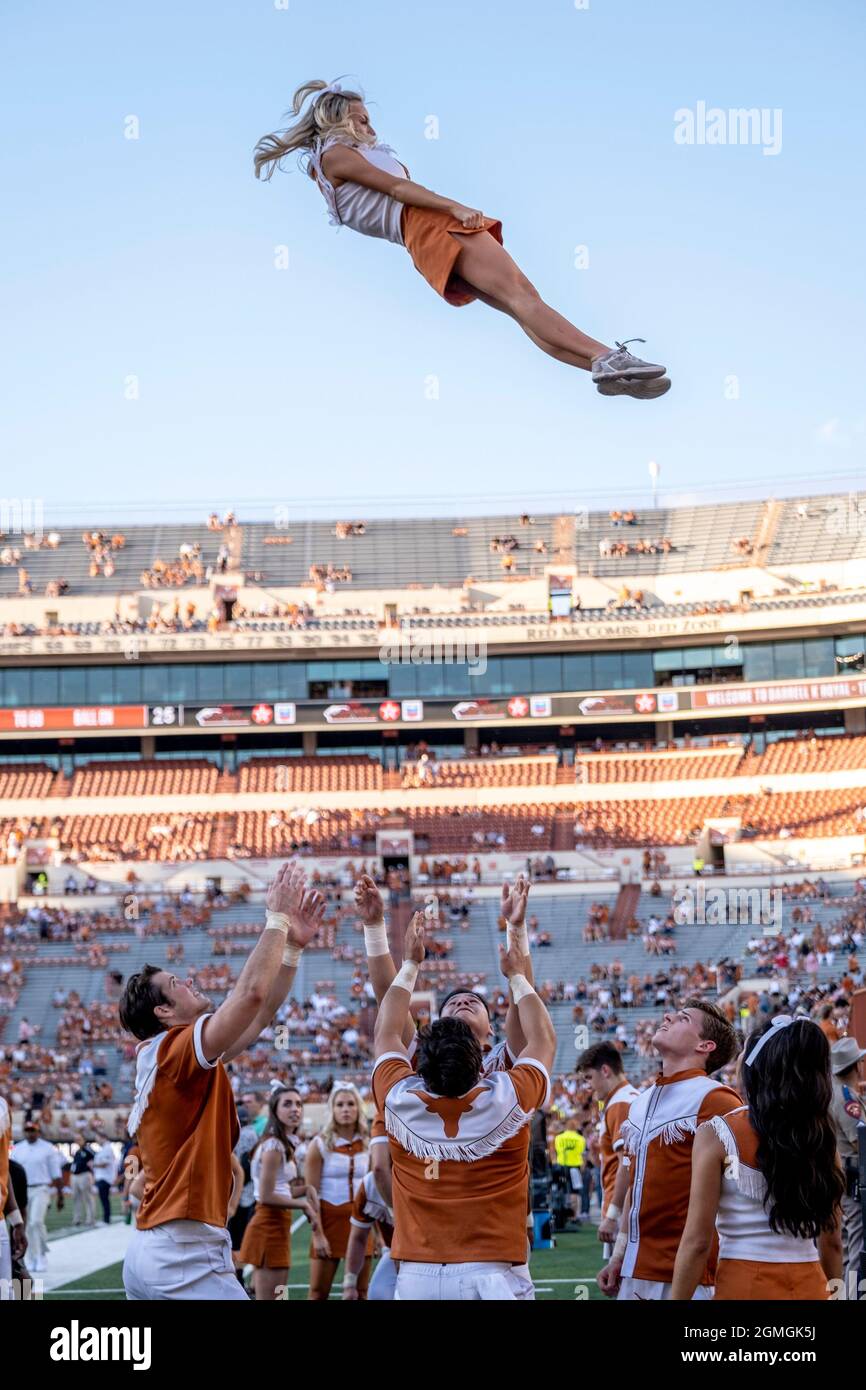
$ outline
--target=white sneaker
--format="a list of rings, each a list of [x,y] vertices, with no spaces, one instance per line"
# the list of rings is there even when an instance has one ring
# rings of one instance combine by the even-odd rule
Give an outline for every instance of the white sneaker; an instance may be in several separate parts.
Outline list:
[[[596,382],[626,378],[637,378],[650,379],[664,376],[666,367],[646,362],[627,351],[627,342],[646,340],[635,338],[621,343],[617,341],[616,347],[592,362],[592,379]]]

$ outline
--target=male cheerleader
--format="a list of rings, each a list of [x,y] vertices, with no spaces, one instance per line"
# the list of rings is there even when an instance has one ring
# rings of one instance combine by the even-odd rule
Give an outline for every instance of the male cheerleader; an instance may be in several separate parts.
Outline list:
[[[533,1298],[532,1280],[525,1276],[527,1190],[529,1175],[530,1116],[548,1102],[550,1069],[556,1055],[556,1033],[547,1009],[523,973],[524,956],[514,945],[502,951],[501,962],[526,1042],[510,1069],[484,1075],[482,1045],[468,1022],[459,1017],[443,1017],[419,1031],[415,1071],[403,1041],[411,996],[424,954],[424,916],[416,912],[406,933],[403,964],[383,999],[376,1022],[373,1095],[390,1139],[395,1234],[392,1255],[400,1263],[395,1298],[402,1300],[515,1300]]]
[[[640,1093],[631,1103],[628,1116],[620,1131],[629,1167],[630,1185],[611,1259],[599,1274],[599,1286],[604,1293],[625,1300],[670,1300],[675,1259],[688,1214],[692,1151],[696,1128],[705,1121],[742,1107],[742,1100],[735,1091],[710,1077],[709,1072],[723,1068],[737,1052],[737,1036],[719,1007],[698,998],[688,998],[678,1011],[666,1013],[651,1042],[661,1056],[662,1070],[654,1085]],[[712,1299],[715,1250],[693,1296],[697,1299]]]
[[[577,1060],[577,1069],[585,1074],[601,1111],[599,1123],[599,1152],[601,1161],[602,1217],[597,1237],[605,1246],[605,1258],[610,1257],[629,1182],[629,1170],[621,1161],[624,1142],[622,1127],[628,1117],[630,1106],[639,1093],[625,1076],[622,1054],[613,1043],[605,1041],[590,1045]]]
[[[124,1262],[124,1283],[128,1300],[216,1299],[241,1300],[247,1297],[236,1279],[226,1225],[232,1186],[232,1151],[240,1133],[235,1104],[225,1064],[249,1046],[272,1019],[292,985],[301,953],[320,927],[325,908],[324,896],[305,889],[305,873],[295,864],[285,864],[268,890],[266,924],[231,993],[214,1012],[204,994],[165,970],[149,965],[128,980],[120,1007],[121,1025],[142,1042],[137,1050],[136,1093],[128,1128],[137,1138],[145,1180],[143,1196]]]

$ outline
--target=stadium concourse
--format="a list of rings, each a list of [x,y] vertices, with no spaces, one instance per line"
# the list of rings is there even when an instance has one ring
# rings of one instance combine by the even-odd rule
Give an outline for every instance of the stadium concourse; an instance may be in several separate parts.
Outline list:
[[[383,1036],[401,1048],[409,998],[416,1025],[477,1013],[479,1064],[497,1105],[508,1080],[532,1121],[533,1254],[505,1296],[574,1297],[574,1288],[659,1298],[709,1287],[703,1268],[674,1260],[689,1202],[655,1265],[631,1251],[615,1279],[620,1141],[607,1130],[620,1077],[637,1116],[660,1066],[702,1073],[688,1137],[739,1104],[738,1052],[774,1018],[803,1017],[846,1058],[863,1048],[866,915],[866,500],[833,496],[655,511],[288,523],[214,515],[201,523],[22,531],[0,538],[0,1090],[10,1112],[13,1158],[30,1167],[29,1271],[60,1298],[89,1282],[95,1297],[121,1296],[119,1261],[146,1230],[156,1187],[140,1192],[128,1158],[130,1109],[147,1132],[139,1059],[162,1030],[179,1037],[189,999],[236,1000],[264,936],[285,934],[283,992],[266,1019],[256,1013],[220,1053],[249,1144],[238,1210],[254,1223],[234,1241],[235,1264],[252,1270],[256,1297],[274,1297],[272,1244],[292,1242],[291,1297],[349,1297],[366,1291],[370,1268],[333,1194],[379,1178],[363,1122],[385,1112],[371,1073],[388,1074],[388,1134],[405,1134],[413,1081],[396,1073]],[[367,1187],[356,1220],[388,1248],[394,1212]],[[273,877],[285,862],[301,865],[310,897],[274,906]],[[549,1048],[550,1096],[538,1092],[538,1058],[515,1066],[514,1038]],[[403,959],[417,910],[425,913],[424,960]],[[846,1273],[860,1259],[852,1207],[843,1230]],[[137,985],[148,962],[161,967],[165,1001]],[[446,1141],[424,1132],[420,1156],[455,1161]],[[386,1297],[386,1261],[379,1260],[369,1296]],[[663,1014],[672,1017],[677,1052],[657,1030]],[[468,1093],[438,1089],[422,1070],[430,1101]],[[488,1161],[476,1135],[458,1157]],[[433,1068],[422,1031],[417,1066]],[[751,1142],[731,1120],[730,1145]],[[704,1069],[705,1043],[724,1060]],[[596,1226],[614,1248],[606,1265]],[[388,927],[378,936],[378,894]],[[513,1250],[498,1262],[522,1270]]]

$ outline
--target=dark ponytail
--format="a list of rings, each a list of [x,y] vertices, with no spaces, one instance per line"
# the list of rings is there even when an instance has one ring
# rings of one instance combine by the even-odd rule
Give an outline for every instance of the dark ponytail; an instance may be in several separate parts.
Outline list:
[[[835,1227],[845,1184],[838,1163],[835,1133],[829,1113],[832,1096],[829,1043],[822,1029],[806,1017],[782,1028],[763,1046],[753,1065],[742,1066],[743,1085],[752,1125],[758,1137],[757,1165],[767,1184],[765,1203],[772,1231],[811,1240]],[[769,1023],[748,1037],[746,1058],[753,1052],[757,1042],[773,1025]]]

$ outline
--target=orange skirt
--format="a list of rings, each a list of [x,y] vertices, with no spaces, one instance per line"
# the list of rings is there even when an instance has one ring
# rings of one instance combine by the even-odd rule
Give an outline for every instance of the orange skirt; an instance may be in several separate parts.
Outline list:
[[[244,1264],[250,1264],[257,1268],[291,1268],[291,1229],[293,1210],[259,1203],[245,1230],[240,1251],[240,1261]]]
[[[350,1220],[353,1208],[352,1202],[336,1205],[320,1200],[321,1221],[323,1232],[329,1243],[332,1259],[341,1259],[345,1256],[351,1227]],[[367,1245],[367,1255],[371,1256],[373,1252],[372,1230]],[[312,1241],[310,1248],[310,1258],[316,1258]]]
[[[503,241],[501,221],[485,217],[483,228],[465,229],[458,220],[443,210],[424,209],[407,205],[403,211],[401,224],[405,248],[409,253],[417,270],[448,303],[459,307],[474,301],[478,296],[469,284],[454,272],[454,265],[462,246],[450,233],[456,232],[466,236],[488,231],[501,245]]]
[[[825,1301],[829,1299],[828,1280],[819,1262],[777,1263],[724,1259],[719,1261],[715,1284],[715,1301]]]

